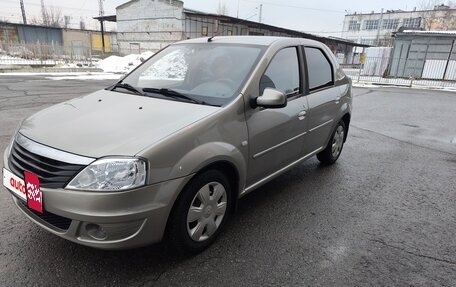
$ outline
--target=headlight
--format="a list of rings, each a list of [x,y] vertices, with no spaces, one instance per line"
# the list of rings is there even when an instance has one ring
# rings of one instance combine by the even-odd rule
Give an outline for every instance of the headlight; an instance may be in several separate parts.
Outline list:
[[[146,175],[146,162],[137,158],[104,158],[94,162],[81,171],[66,187],[66,189],[93,191],[121,191],[136,188],[145,185]]]

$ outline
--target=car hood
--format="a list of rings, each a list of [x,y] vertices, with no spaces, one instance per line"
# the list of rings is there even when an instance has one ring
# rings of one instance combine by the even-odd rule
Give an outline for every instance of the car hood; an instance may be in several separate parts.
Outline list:
[[[61,150],[75,154],[97,158],[112,155],[121,155],[132,156],[154,143],[219,110],[221,108],[209,106],[140,96],[110,91],[102,90],[97,92],[56,105],[43,110],[26,119],[21,126],[20,133],[37,142]]]

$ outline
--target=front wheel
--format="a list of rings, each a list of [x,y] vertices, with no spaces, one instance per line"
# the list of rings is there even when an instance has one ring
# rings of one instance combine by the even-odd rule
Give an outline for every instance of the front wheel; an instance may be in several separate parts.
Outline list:
[[[222,229],[227,220],[232,200],[230,183],[224,174],[217,170],[210,170],[196,176],[184,189],[172,212],[168,226],[168,235],[174,248],[178,251],[189,253],[194,253],[202,251],[210,245],[215,239]]]
[[[316,155],[318,159],[321,163],[328,165],[335,163],[339,157],[341,153],[344,144],[346,131],[346,127],[344,121],[341,120],[337,125],[325,149]]]

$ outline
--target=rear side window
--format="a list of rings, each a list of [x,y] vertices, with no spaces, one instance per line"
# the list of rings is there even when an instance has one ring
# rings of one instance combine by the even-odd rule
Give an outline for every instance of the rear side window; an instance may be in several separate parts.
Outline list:
[[[260,81],[260,95],[263,94],[265,88],[267,87],[276,89],[282,92],[288,96],[299,94],[300,88],[300,75],[298,55],[296,47],[289,47],[291,48],[286,48],[278,52],[271,61],[266,71]]]
[[[323,52],[319,49],[315,48],[305,47],[305,51],[307,63],[307,67],[309,80],[309,90],[312,91],[333,85],[333,73],[332,66],[327,58]]]

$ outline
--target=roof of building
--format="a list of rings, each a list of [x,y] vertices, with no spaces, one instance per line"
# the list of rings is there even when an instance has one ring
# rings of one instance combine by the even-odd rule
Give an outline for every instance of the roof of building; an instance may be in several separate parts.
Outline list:
[[[417,35],[436,36],[456,36],[456,30],[443,31],[431,30],[427,31],[419,30],[404,30],[403,32],[399,32],[395,34],[398,35]]]
[[[243,44],[256,45],[267,46],[272,44],[275,42],[284,41],[288,41],[297,42],[305,44],[320,43],[310,39],[295,38],[287,37],[265,36],[215,36],[213,37],[195,38],[182,41],[188,43],[207,43],[209,38],[211,41],[209,42],[228,44]]]
[[[389,14],[394,14],[413,13],[428,12],[447,11],[456,11],[456,9],[454,8],[449,8],[445,9],[433,9],[413,10],[387,10],[383,12],[384,15]],[[374,15],[380,15],[383,13],[381,12],[375,12],[373,11],[369,13],[357,13],[359,12],[349,13],[344,16],[355,16]]]
[[[117,16],[115,15],[106,15],[108,16],[103,16],[93,17],[93,19],[95,19],[99,21],[118,22],[117,21]]]
[[[132,0],[128,1],[116,7],[116,9],[121,8],[122,8],[131,4],[134,2],[141,1],[139,0]],[[181,2],[183,5],[183,1],[179,0],[160,0],[164,2],[165,1],[170,1],[168,2],[174,1]]]
[[[285,33],[293,35],[299,37],[324,42],[330,41],[338,43],[343,44],[361,47],[370,47],[370,45],[360,44],[348,40],[337,38],[329,37],[325,37],[303,32],[280,27],[252,21],[244,19],[237,18],[229,16],[209,13],[199,11],[190,9],[184,8],[184,13],[194,15],[213,18],[217,19],[225,23],[232,24],[242,24],[252,28],[260,28],[272,31]]]
[[[100,32],[100,30],[86,29],[69,28],[61,27],[52,27],[40,25],[28,24],[19,23],[3,22],[0,21],[0,25],[1,27],[10,26],[20,26],[24,27],[41,28],[42,28],[54,30],[76,31],[87,32]],[[114,33],[116,32],[109,31],[105,31],[105,33]]]

